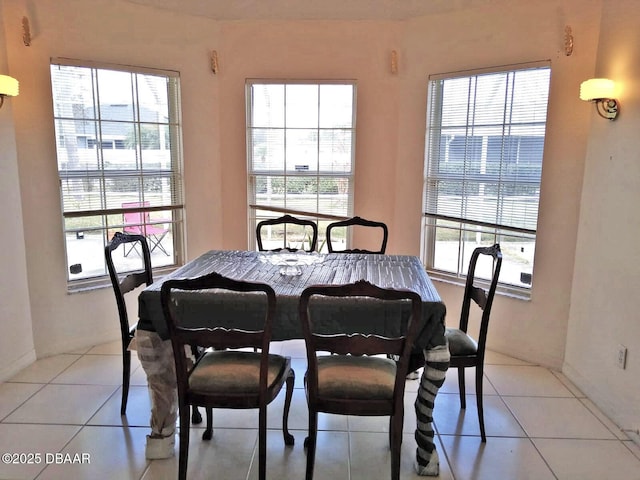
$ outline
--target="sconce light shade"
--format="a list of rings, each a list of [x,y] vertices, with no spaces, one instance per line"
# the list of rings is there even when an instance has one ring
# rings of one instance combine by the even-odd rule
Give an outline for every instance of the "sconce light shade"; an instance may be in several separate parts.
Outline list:
[[[594,78],[582,82],[580,89],[580,99],[582,100],[589,101],[608,98],[613,98],[614,90],[615,86],[612,80],[601,78]]]
[[[19,81],[9,76],[4,75],[0,75],[0,109],[4,102],[5,96],[17,96],[19,93]]]
[[[614,98],[615,86],[614,81],[603,78],[594,78],[582,82],[580,89],[580,99],[586,101],[591,101],[596,103],[596,107],[598,114],[602,117],[613,121],[617,116],[619,109],[618,101]]]
[[[0,75],[0,95],[7,96],[17,96],[19,93],[19,82],[15,78],[5,75]]]

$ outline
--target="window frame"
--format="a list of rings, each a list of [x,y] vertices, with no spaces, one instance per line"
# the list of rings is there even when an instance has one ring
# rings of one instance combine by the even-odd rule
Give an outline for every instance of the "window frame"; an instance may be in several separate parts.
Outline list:
[[[541,61],[521,64],[470,70],[429,76],[427,94],[427,120],[425,142],[423,187],[423,202],[421,236],[421,258],[430,275],[437,280],[458,284],[464,283],[468,266],[467,260],[475,246],[487,246],[493,243],[501,243],[505,256],[503,238],[508,237],[534,243],[531,255],[531,269],[529,273],[522,272],[520,284],[499,281],[498,292],[524,299],[530,299],[533,285],[533,275],[538,213],[544,158],[544,146],[547,134],[548,94],[551,83],[551,65],[549,61]],[[534,182],[531,178],[517,179],[518,175],[514,175],[512,181],[501,181],[495,185],[532,186],[537,187],[536,208],[534,227],[529,217],[529,224],[520,226],[483,221],[467,217],[462,214],[448,216],[437,213],[437,208],[429,203],[438,198],[438,193],[433,193],[429,185],[447,180],[447,174],[434,173],[434,168],[439,169],[444,156],[432,153],[436,142],[441,142],[443,138],[442,109],[434,114],[436,93],[432,91],[436,82],[477,77],[488,74],[503,74],[510,75],[523,70],[546,70],[549,76],[545,114],[541,124],[542,135],[541,152],[540,170]],[[457,233],[457,272],[435,266],[437,234],[447,229]],[[504,154],[505,139],[515,139],[519,146],[526,136],[503,132],[497,138],[501,139],[501,154]],[[472,248],[467,248],[467,235],[476,234],[476,239],[486,236],[493,236],[493,240],[487,242],[483,240]],[[483,172],[468,175],[472,182],[477,181],[479,185],[484,184],[490,176]],[[492,136],[485,134],[483,155],[488,158],[490,153],[486,146],[491,143]],[[468,122],[463,126],[466,132],[462,138],[469,139],[468,130],[476,125]],[[473,162],[465,151],[464,166],[469,167]],[[469,201],[467,193],[461,195],[461,207]],[[473,104],[466,102],[473,111],[479,104],[474,97]],[[505,122],[501,125],[505,131],[512,127],[512,123]],[[435,127],[431,125],[434,115],[440,115]],[[500,169],[506,164],[505,157],[500,156]],[[438,225],[438,221],[449,222],[450,226]],[[505,200],[501,193],[496,198],[498,202]],[[478,283],[483,284],[482,277]]]
[[[111,286],[106,262],[102,273],[96,272],[74,280],[67,241],[68,234],[75,234],[77,238],[83,238],[86,231],[101,232],[103,246],[109,241],[108,233],[113,230],[122,230],[124,226],[124,213],[131,210],[121,205],[115,208],[108,205],[110,196],[114,201],[118,197],[104,187],[99,194],[100,208],[69,208],[65,203],[65,183],[73,179],[104,182],[106,178],[116,182],[118,178],[138,178],[138,187],[133,192],[142,205],[136,209],[146,226],[169,224],[173,246],[170,261],[153,266],[154,273],[161,274],[172,270],[183,264],[185,259],[184,230],[184,205],[183,162],[180,75],[177,71],[65,58],[55,57],[50,59],[54,129],[56,133],[56,154],[60,194],[61,225],[64,243],[67,290],[72,292]],[[106,161],[103,152],[117,152],[125,149],[124,141],[113,138],[92,138],[76,134],[77,141],[83,141],[85,145],[77,145],[96,154],[96,167],[77,171],[62,169],[61,150],[66,148],[66,132],[58,130],[58,122],[95,122],[97,132],[101,134],[104,124],[114,123],[114,119],[100,118],[99,112],[94,114],[95,118],[73,117],[56,114],[58,98],[54,86],[53,71],[55,67],[74,67],[91,70],[91,78],[96,78],[101,70],[159,77],[167,79],[167,120],[154,122],[140,118],[140,108],[144,106],[138,95],[137,87],[130,107],[136,111],[134,118],[125,120],[127,124],[131,124],[137,133],[136,144],[128,149],[135,150],[135,168],[105,168]],[[143,163],[144,142],[141,133],[146,125],[157,125],[161,136],[164,126],[169,140],[167,151],[170,166],[167,170],[161,166],[151,168]],[[158,182],[158,178],[169,186],[169,193],[164,192],[162,196],[169,195],[169,201],[151,202],[147,206],[144,184],[150,180]],[[94,218],[98,225],[85,228],[68,228],[68,219],[83,218]],[[99,97],[100,87],[94,80],[93,86],[93,109],[103,109]],[[146,219],[147,215],[152,216],[159,212],[170,212],[171,219]],[[109,220],[117,215],[121,220]],[[130,266],[134,271],[138,266]]]
[[[275,218],[287,214],[315,221],[318,225],[318,249],[322,248],[325,231],[324,224],[349,218],[353,215],[354,195],[357,95],[357,81],[348,79],[312,79],[250,78],[245,81],[246,131],[248,230],[248,248],[252,250],[257,249],[256,228],[258,222],[270,218]],[[273,129],[282,129],[285,136],[290,131],[302,128],[318,131],[317,147],[320,145],[320,132],[324,130],[348,130],[351,136],[349,171],[339,171],[321,170],[319,161],[317,170],[293,169],[287,168],[287,151],[285,143],[282,169],[264,169],[254,168],[253,153],[252,129],[266,128],[253,125],[253,92],[251,88],[255,85],[279,85],[286,86],[308,85],[320,87],[330,85],[348,85],[352,87],[351,110],[351,128],[329,128],[318,125],[314,127],[292,127],[286,125]],[[287,205],[287,190],[283,194],[283,206],[258,203],[256,195],[257,180],[261,177],[265,179],[271,177],[282,177],[285,182],[289,179],[315,179],[319,183],[323,178],[344,179],[348,188],[345,211],[341,214],[302,210]],[[286,109],[286,99],[283,107]],[[315,203],[318,207],[319,200]]]

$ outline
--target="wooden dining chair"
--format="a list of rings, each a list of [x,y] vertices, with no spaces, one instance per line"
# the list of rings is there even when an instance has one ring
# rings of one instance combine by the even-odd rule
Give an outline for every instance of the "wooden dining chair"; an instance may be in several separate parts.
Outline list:
[[[211,409],[216,408],[259,409],[258,434],[258,452],[259,480],[265,480],[266,470],[267,405],[275,399],[286,382],[286,393],[282,427],[285,445],[294,445],[294,437],[288,432],[288,417],[294,386],[295,374],[289,357],[269,353],[276,299],[274,290],[266,284],[232,280],[214,272],[198,278],[167,280],[161,287],[161,302],[173,348],[177,380],[180,430],[179,435],[179,480],[186,480],[189,442],[189,405],[205,407],[207,412],[207,426],[202,439],[210,439],[212,435]],[[189,363],[184,347],[193,344],[210,349],[194,364]],[[214,303],[202,302],[202,295],[211,295]],[[254,327],[256,319],[260,319],[258,330]]]
[[[107,268],[115,296],[117,305],[120,323],[121,343],[123,364],[122,381],[121,415],[125,415],[126,411],[130,381],[131,353],[128,348],[135,335],[137,322],[130,322],[124,295],[143,285],[151,285],[153,282],[150,252],[145,236],[141,235],[116,232],[111,240],[105,247],[105,257]],[[126,273],[121,280],[119,272],[114,263],[113,254],[121,245],[123,253],[128,248],[139,248],[142,253],[142,269]]]
[[[310,220],[298,218],[287,214],[280,217],[261,221],[257,224],[256,231],[256,237],[259,251],[279,251],[285,249],[293,251],[302,250],[313,253],[316,249],[318,238],[318,228],[316,223]],[[283,247],[272,249],[264,247],[263,230],[264,228],[281,225],[283,230]],[[294,236],[292,232],[292,227],[288,227],[289,224],[296,225],[302,228],[295,229],[301,249],[290,245],[290,238]],[[303,247],[307,244],[307,248]]]
[[[153,277],[149,246],[145,235],[116,232],[112,238],[105,247],[105,261],[115,296],[119,315],[123,364],[121,410],[121,415],[125,415],[127,406],[130,381],[131,357],[129,346],[135,336],[137,322],[130,322],[125,299],[127,294],[144,285],[148,286],[153,283]],[[119,269],[114,261],[114,254],[121,246],[122,258],[126,257],[125,252],[137,249],[141,252],[142,262],[141,268],[130,271],[125,268],[124,263],[118,262]],[[192,414],[192,423],[197,424],[202,423],[202,417],[197,408],[194,408]],[[192,353],[197,354],[194,348]],[[132,261],[127,260],[127,264]]]
[[[459,328],[447,328],[445,334],[448,341],[450,353],[450,368],[457,368],[461,409],[466,409],[465,386],[465,368],[475,367],[475,384],[478,416],[482,443],[486,441],[483,408],[483,377],[485,350],[490,316],[502,262],[502,255],[499,243],[489,247],[479,247],[474,250],[470,259],[462,305]],[[482,256],[492,257],[492,272],[488,292],[480,286],[476,286],[477,279],[475,273],[478,260]],[[477,340],[468,334],[468,330],[471,307],[475,304],[482,312]]]
[[[390,416],[389,437],[391,453],[391,480],[399,480],[400,458],[404,412],[404,391],[410,353],[421,322],[422,306],[420,295],[412,291],[381,288],[363,280],[352,284],[328,286],[311,286],[304,290],[299,301],[299,312],[306,346],[308,367],[305,377],[305,384],[309,414],[309,435],[305,442],[307,450],[306,480],[313,479],[317,433],[318,413],[365,416]],[[326,308],[326,300],[322,297],[341,297],[339,309],[323,314]],[[341,325],[347,324],[343,319],[352,316],[349,324],[360,324],[354,331],[345,332]],[[397,333],[392,336],[383,334],[391,323],[397,326]],[[363,321],[359,322],[357,312],[366,311]],[[398,361],[390,360],[389,355],[397,355]],[[374,302],[366,306],[361,302]]]
[[[358,216],[356,216],[349,219],[331,223],[327,226],[326,233],[326,240],[329,253],[358,253],[381,254],[385,254],[388,237],[388,228],[386,224],[382,222],[364,219]],[[337,228],[342,229],[346,232],[346,229],[352,227],[361,227],[379,229],[381,230],[381,244],[379,249],[375,250],[359,249],[355,248],[351,249],[335,250],[334,247],[331,236],[332,231]]]

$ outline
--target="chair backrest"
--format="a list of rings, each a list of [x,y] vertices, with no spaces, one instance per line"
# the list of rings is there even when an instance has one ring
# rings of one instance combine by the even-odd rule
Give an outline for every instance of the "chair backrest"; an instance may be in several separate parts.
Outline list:
[[[286,224],[293,224],[302,226],[302,228],[309,227],[311,230],[311,236],[308,248],[300,248],[308,252],[312,252],[316,250],[318,235],[318,228],[316,223],[310,220],[297,218],[287,214],[277,218],[265,220],[258,223],[256,229],[256,237],[259,251],[263,251],[267,250],[278,251],[286,248],[290,250],[297,250],[299,249],[288,247],[286,246],[287,236]],[[285,225],[284,236],[284,248],[268,249],[264,247],[262,235],[262,229],[265,227],[275,225]],[[305,236],[300,240],[302,245],[304,244]]]
[[[161,288],[161,302],[174,352],[184,352],[186,346],[211,347],[218,350],[235,349],[248,347],[261,349],[260,390],[265,391],[266,387],[269,353],[276,299],[274,290],[267,284],[233,280],[214,272],[197,278],[189,279],[174,279],[165,281]],[[186,374],[188,370],[185,355],[175,355],[178,377],[178,387],[186,390],[188,379]],[[206,301],[202,301],[202,295],[212,295]],[[255,322],[253,318],[264,318],[263,322]],[[247,295],[238,296],[239,292]],[[261,326],[256,331],[255,325]]]
[[[326,239],[329,253],[361,253],[384,254],[386,250],[386,246],[388,238],[388,228],[386,224],[382,222],[367,220],[357,216],[346,220],[331,223],[327,226],[326,233]],[[340,227],[349,227],[351,226],[360,226],[365,227],[378,228],[382,230],[382,238],[381,245],[379,250],[353,249],[347,249],[338,251],[334,250],[331,235],[332,229]]]
[[[484,351],[486,340],[490,315],[501,268],[502,260],[502,255],[499,243],[489,247],[479,247],[474,250],[470,259],[461,312],[459,329],[465,332],[467,332],[472,301],[482,310],[482,315],[478,339],[478,355],[484,355]],[[488,256],[492,258],[492,274],[488,291],[485,290],[481,287],[475,285],[475,274],[477,262],[480,256]]]
[[[128,338],[132,327],[129,323],[125,299],[125,295],[143,284],[147,286],[153,284],[153,278],[151,260],[149,247],[145,237],[141,235],[116,232],[111,240],[105,247],[105,258],[109,275],[115,296],[119,313],[121,330],[123,341]],[[113,252],[117,250],[122,244],[124,256],[124,249],[139,246],[142,252],[143,269],[131,272],[127,272],[121,280],[121,274],[116,267],[113,257]]]
[[[403,388],[408,369],[409,357],[421,324],[422,308],[421,297],[415,292],[407,290],[397,290],[378,287],[364,280],[342,285],[321,285],[308,287],[303,291],[299,303],[299,313],[307,351],[308,367],[307,383],[311,392],[317,391],[317,363],[316,352],[329,352],[342,355],[394,355],[399,357],[397,363],[397,373],[395,389]],[[315,296],[322,297],[344,297],[344,303],[338,309],[334,306],[330,309],[331,313],[324,309],[321,297],[316,304],[311,298]],[[354,306],[364,317],[356,331],[344,332],[343,326],[348,323],[340,320],[349,316],[353,325]],[[397,334],[392,336],[381,334],[391,324],[397,324]],[[380,302],[368,309],[362,305],[361,301]],[[356,299],[348,297],[369,297],[369,300],[361,298]]]

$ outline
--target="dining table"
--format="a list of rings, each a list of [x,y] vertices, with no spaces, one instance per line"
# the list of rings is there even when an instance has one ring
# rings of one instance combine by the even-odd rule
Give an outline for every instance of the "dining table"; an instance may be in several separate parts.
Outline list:
[[[425,468],[435,451],[433,440],[432,411],[436,394],[444,379],[449,359],[445,336],[445,320],[446,308],[419,258],[415,256],[354,253],[267,252],[232,250],[212,250],[204,253],[145,288],[139,295],[139,328],[154,331],[164,340],[169,338],[160,298],[161,287],[165,280],[194,278],[214,272],[237,280],[266,283],[274,289],[276,296],[276,311],[274,316],[272,341],[278,341],[303,338],[302,328],[298,313],[298,301],[303,290],[310,285],[339,285],[364,280],[383,288],[407,289],[417,292],[422,300],[422,315],[419,333],[413,348],[413,365],[424,366],[415,402],[417,421],[415,436],[417,444],[417,463]],[[239,328],[250,326],[242,323],[259,317],[247,314],[247,298],[237,292],[237,296],[224,297],[226,314]],[[401,318],[383,318],[380,330],[373,333],[385,335],[397,335],[401,327]],[[219,296],[210,295],[201,299],[201,308],[191,309],[192,321],[199,322],[206,318],[207,302],[221,301]],[[361,302],[364,314],[368,318],[375,313],[374,303]],[[363,319],[353,318],[354,325],[341,325],[348,332],[358,328],[356,324]],[[379,316],[389,315],[381,310]]]

